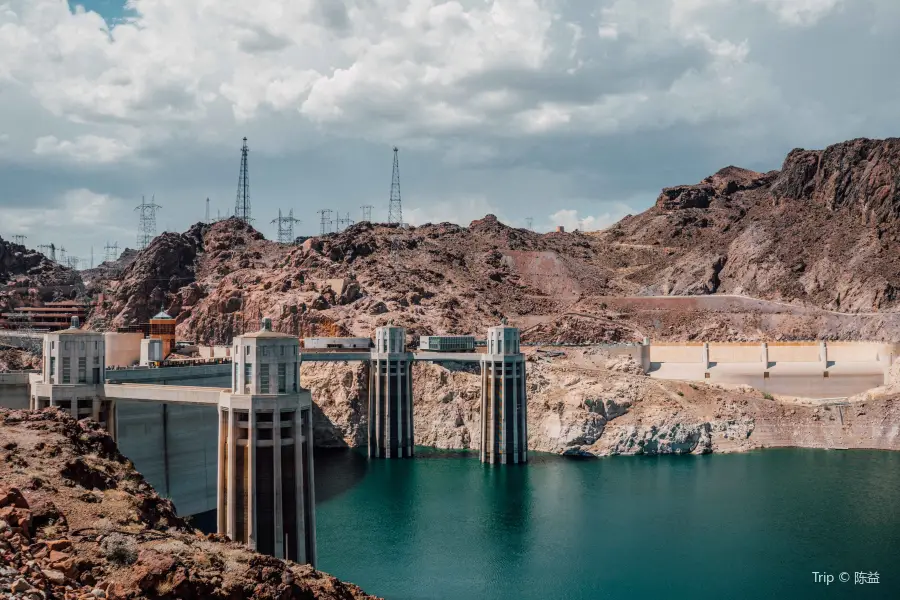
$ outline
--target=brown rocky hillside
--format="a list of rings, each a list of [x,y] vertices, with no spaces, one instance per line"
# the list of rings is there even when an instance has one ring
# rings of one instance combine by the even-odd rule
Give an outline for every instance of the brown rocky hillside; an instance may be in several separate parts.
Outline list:
[[[278,245],[235,219],[159,236],[117,278],[105,283],[109,300],[92,315],[93,327],[104,328],[144,321],[162,307],[177,317],[182,338],[226,344],[235,333],[255,329],[260,314],[272,316],[278,329],[300,335],[370,335],[374,326],[394,320],[417,334],[453,332],[479,334],[505,316],[524,330],[525,340],[546,343],[636,341],[645,336],[660,339],[892,338],[900,334],[900,320],[896,319],[900,265],[895,259],[900,247],[900,140],[852,140],[820,151],[795,150],[788,155],[782,170],[761,174],[729,166],[698,184],[664,189],[655,206],[600,233],[539,233],[504,226],[492,214],[465,227],[446,223],[410,228],[364,223],[293,246]],[[691,297],[732,294],[785,303],[733,302],[653,305],[629,299],[651,296]]]
[[[620,255],[643,253],[643,260],[635,263],[627,278],[639,295],[728,293],[801,303],[827,309],[855,312],[894,309],[900,300],[900,264],[896,259],[900,246],[900,138],[881,140],[857,139],[816,151],[797,149],[789,153],[781,170],[762,174],[730,166],[697,184],[665,188],[653,208],[639,215],[628,217],[597,237]]]
[[[53,408],[35,412],[0,410],[0,450],[3,467],[0,471],[0,598],[24,598],[205,600],[224,599],[359,600],[371,598],[358,588],[305,565],[300,565],[251,552],[247,547],[216,536],[204,536],[175,514],[171,501],[161,498],[121,453],[106,432],[89,419],[77,422],[70,416]]]
[[[82,280],[76,271],[64,267],[50,260],[39,252],[29,249],[22,245],[0,239],[0,310],[4,311],[21,306],[38,306],[43,302],[72,296],[83,289]]]

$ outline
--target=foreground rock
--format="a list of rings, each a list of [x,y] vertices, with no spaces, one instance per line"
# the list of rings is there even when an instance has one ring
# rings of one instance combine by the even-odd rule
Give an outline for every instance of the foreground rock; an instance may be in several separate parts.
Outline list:
[[[0,470],[0,597],[79,599],[113,598],[206,599],[290,599],[355,600],[371,597],[358,588],[309,567],[257,554],[244,546],[198,532],[176,515],[170,501],[160,498],[126,458],[121,455],[109,436],[92,421],[77,421],[53,408],[38,412],[0,410],[0,444],[3,466]]]

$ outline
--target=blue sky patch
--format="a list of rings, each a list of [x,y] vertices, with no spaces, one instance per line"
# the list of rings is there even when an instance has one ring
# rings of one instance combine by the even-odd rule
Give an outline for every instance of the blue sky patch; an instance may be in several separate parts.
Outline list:
[[[95,12],[102,16],[111,27],[127,18],[134,15],[134,11],[126,7],[126,0],[68,0],[70,9],[74,12],[78,5],[83,6],[86,11]]]

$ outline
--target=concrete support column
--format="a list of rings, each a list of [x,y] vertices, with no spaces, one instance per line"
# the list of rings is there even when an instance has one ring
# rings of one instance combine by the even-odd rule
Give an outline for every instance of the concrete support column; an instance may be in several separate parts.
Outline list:
[[[764,369],[768,369],[769,362],[768,345],[766,342],[762,342],[761,347],[761,359],[764,364]]]
[[[368,446],[370,458],[403,458],[412,457],[414,452],[413,400],[412,395],[412,361],[410,356],[403,354],[372,357],[371,364],[369,394],[369,442]]]
[[[274,555],[278,558],[286,559],[286,548],[284,542],[284,519],[282,489],[282,468],[281,451],[282,447],[281,428],[281,413],[277,410],[273,416],[273,428],[272,437],[274,446],[273,451],[274,515]]]
[[[704,366],[704,370],[708,370],[710,368],[709,353],[709,343],[704,343],[702,347],[701,356],[701,362]]]
[[[488,352],[482,355],[481,361],[482,375],[482,429],[481,436],[482,442],[481,461],[492,464],[514,464],[527,462],[527,424],[526,369],[524,357],[519,351],[519,330],[511,327],[491,327],[488,332]]]
[[[236,453],[240,450],[237,445],[236,416],[234,409],[229,409],[227,417],[227,438],[225,442],[227,446],[227,486],[226,491],[227,497],[226,504],[227,508],[226,521],[226,534],[233,539],[242,539],[244,536],[238,537],[236,518],[236,508],[238,484],[237,478]]]
[[[256,456],[257,458],[256,445],[258,436],[257,425],[257,416],[254,410],[250,410],[248,417],[247,450],[246,468],[248,472],[247,475],[247,512],[249,516],[247,526],[247,543],[252,549],[257,550],[258,521],[257,516],[256,503],[257,481]]]
[[[819,359],[823,364],[823,368],[827,368],[828,357],[827,354],[827,345],[825,341],[819,341]]]

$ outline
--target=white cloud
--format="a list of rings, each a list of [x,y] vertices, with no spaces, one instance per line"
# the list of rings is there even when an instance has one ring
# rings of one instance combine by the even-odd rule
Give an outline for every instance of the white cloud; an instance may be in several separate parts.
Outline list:
[[[577,209],[561,209],[548,217],[549,225],[544,229],[552,230],[559,226],[565,227],[566,231],[580,230],[585,231],[595,231],[607,228],[625,216],[634,212],[632,208],[623,202],[608,203],[610,209],[604,212],[594,215],[581,215]]]
[[[425,206],[404,209],[404,220],[412,225],[417,226],[427,223],[436,223],[449,222],[467,226],[471,221],[482,218],[487,214],[495,214],[502,222],[508,222],[503,218],[503,214],[484,197],[464,197],[460,198],[435,200],[423,200]]]
[[[119,226],[123,215],[131,211],[129,203],[119,198],[85,189],[72,189],[61,194],[52,205],[43,207],[24,205],[9,207],[0,207],[0,223],[3,223],[4,237],[18,234],[27,236],[27,245],[36,249],[39,245],[54,243],[58,247],[66,247],[71,256],[78,256],[85,261],[89,261],[89,248],[94,245],[96,259],[100,254],[101,239],[121,240],[127,244],[134,240],[135,230]]]
[[[67,158],[79,163],[91,163],[100,164],[113,163],[130,156],[134,153],[134,149],[121,140],[88,134],[77,138],[73,141],[61,140],[52,135],[41,137],[36,140],[33,152],[38,155]]]
[[[784,22],[792,25],[805,26],[813,25],[820,19],[842,4],[843,0],[753,0],[754,2],[763,3]]]

